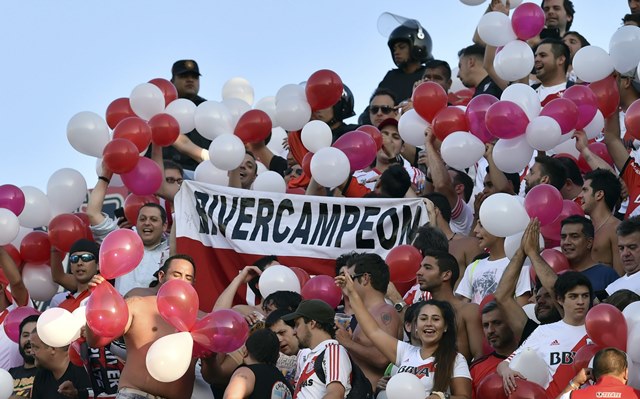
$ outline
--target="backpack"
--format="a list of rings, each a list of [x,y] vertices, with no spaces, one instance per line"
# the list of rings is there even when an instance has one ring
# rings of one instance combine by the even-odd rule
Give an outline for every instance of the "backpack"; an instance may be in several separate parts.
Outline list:
[[[374,397],[372,387],[370,382],[358,365],[353,360],[349,354],[349,359],[352,365],[351,382],[351,389],[349,393],[346,397],[346,399],[373,399]],[[325,351],[322,351],[314,361],[314,370],[320,381],[324,384],[326,383],[326,378],[325,373],[322,367]]]

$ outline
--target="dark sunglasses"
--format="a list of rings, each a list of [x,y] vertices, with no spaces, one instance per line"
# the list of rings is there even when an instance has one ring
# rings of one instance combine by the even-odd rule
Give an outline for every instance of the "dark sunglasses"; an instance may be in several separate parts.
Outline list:
[[[79,259],[86,263],[95,260],[96,258],[93,254],[87,253],[79,255],[70,255],[68,260],[72,263],[78,263]]]
[[[178,178],[178,179],[171,177],[166,177],[165,180],[168,184],[172,184],[176,183],[180,185],[182,184],[183,180],[182,178]]]
[[[303,171],[302,169],[296,168],[288,168],[284,170],[284,174],[287,175],[291,174],[293,172],[295,175],[300,176],[302,175]]]
[[[370,106],[370,112],[374,114],[377,114],[380,110],[383,114],[387,115],[391,113],[396,111],[395,107],[385,106]]]

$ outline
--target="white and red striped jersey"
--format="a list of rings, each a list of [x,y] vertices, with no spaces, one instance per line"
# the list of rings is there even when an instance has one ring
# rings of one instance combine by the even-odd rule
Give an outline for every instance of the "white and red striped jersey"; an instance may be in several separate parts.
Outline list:
[[[294,398],[299,399],[319,399],[323,398],[326,392],[326,386],[332,382],[339,382],[345,387],[345,396],[349,393],[351,386],[350,382],[352,366],[346,349],[333,339],[329,339],[322,342],[309,351],[301,352],[298,356],[297,363],[297,367],[299,371],[294,394]],[[325,383],[322,383],[316,374],[314,366],[315,360],[324,350],[325,352],[322,364],[325,374]]]

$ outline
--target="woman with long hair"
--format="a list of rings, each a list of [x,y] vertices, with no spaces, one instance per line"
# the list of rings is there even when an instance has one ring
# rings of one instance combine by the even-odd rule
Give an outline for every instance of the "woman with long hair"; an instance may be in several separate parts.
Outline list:
[[[400,368],[398,372],[408,372],[414,374],[420,379],[428,393],[425,399],[471,399],[471,379],[467,363],[463,355],[457,352],[456,343],[456,326],[454,310],[449,303],[435,300],[424,301],[415,314],[413,321],[413,327],[415,335],[420,341],[420,346],[415,346],[399,340],[383,331],[367,310],[357,292],[353,278],[347,274],[336,276],[336,284],[342,288],[344,295],[348,297],[352,308],[360,326],[372,342],[387,358],[391,362]]]

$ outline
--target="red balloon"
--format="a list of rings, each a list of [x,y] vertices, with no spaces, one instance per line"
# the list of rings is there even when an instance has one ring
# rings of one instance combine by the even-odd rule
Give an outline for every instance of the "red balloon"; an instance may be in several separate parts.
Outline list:
[[[25,205],[25,198],[24,194],[20,188],[14,185],[8,184],[0,185],[0,208],[5,208],[13,212],[17,216],[19,216],[23,210]]]
[[[380,150],[382,147],[383,141],[381,133],[377,127],[370,125],[362,125],[356,130],[359,131],[364,132],[371,136],[371,137],[374,141],[376,145],[376,151]]]
[[[100,247],[99,255],[100,273],[106,279],[114,279],[128,273],[137,267],[144,255],[144,246],[138,234],[132,230],[124,229],[118,229],[108,234],[105,238]],[[117,335],[107,335],[111,337]]]
[[[305,92],[307,100],[312,110],[315,111],[325,109],[333,106],[340,100],[344,89],[342,80],[336,73],[330,70],[325,69],[314,72],[306,82]]]
[[[302,165],[303,171],[306,176],[311,177],[312,175],[310,167],[310,163],[314,153],[310,152],[307,152],[304,156],[302,161]]]
[[[469,127],[465,115],[465,111],[458,107],[454,106],[449,106],[439,111],[435,116],[432,123],[433,131],[437,138],[442,141],[450,134],[457,131],[469,131]]]
[[[588,344],[581,347],[576,353],[574,357],[574,361],[572,365],[574,372],[577,373],[583,368],[587,368],[591,360],[600,349],[603,349],[599,346],[594,344]]]
[[[640,100],[635,100],[628,108],[625,114],[624,119],[626,130],[630,135],[636,139],[640,139]]]
[[[589,150],[613,167],[613,161],[610,155],[606,146],[603,142],[594,142],[588,145]],[[577,164],[582,173],[586,173],[592,170],[592,169],[584,158],[582,154],[580,154],[578,159]]]
[[[20,254],[25,263],[42,264],[48,262],[50,258],[50,254],[51,244],[47,233],[40,231],[33,231],[24,236],[20,246]]]
[[[477,389],[477,398],[507,399],[507,397],[504,390],[502,377],[496,373],[492,373],[483,378],[480,382]]]
[[[194,287],[189,283],[180,279],[172,279],[161,286],[157,294],[157,307],[160,314],[167,322],[181,332],[189,331],[196,321],[198,311],[199,303],[198,295]]]
[[[135,224],[137,220],[139,211],[142,206],[148,203],[152,203],[159,204],[159,201],[157,197],[153,195],[138,195],[131,193],[126,197],[124,204],[124,211],[126,219],[131,223]]]
[[[113,129],[117,126],[119,122],[126,118],[132,117],[136,116],[130,105],[129,98],[118,98],[110,103],[106,111],[106,121],[109,127]]]
[[[120,121],[113,131],[113,139],[120,138],[127,139],[134,143],[137,148],[139,153],[146,151],[151,141],[151,129],[146,121],[138,117],[129,117]]]
[[[454,92],[449,92],[447,96],[448,100],[448,103],[454,106],[462,105],[463,106],[467,106],[472,99],[473,95],[475,91],[474,89],[465,88]]]
[[[411,245],[400,245],[390,250],[386,257],[386,262],[389,268],[390,274],[390,281],[395,283],[396,281],[400,282],[415,281],[416,273],[420,267],[423,257],[420,251]]]
[[[162,91],[165,101],[165,106],[169,105],[170,103],[178,98],[178,93],[176,88],[171,81],[161,78],[156,78],[149,81],[148,83],[154,84],[156,86]]]
[[[396,288],[397,291],[403,296],[415,285],[416,281],[412,280],[413,281],[403,282],[399,282],[393,283]]]
[[[568,99],[562,98],[558,98],[551,101],[544,106],[540,112],[540,116],[547,116],[552,118],[557,121],[560,126],[562,134],[567,133],[576,128],[579,114],[578,112],[578,108],[574,102]]]
[[[249,328],[247,323],[240,313],[229,309],[220,310],[214,311],[197,321],[191,330],[191,335],[195,343],[212,352],[225,353],[230,353],[240,348],[246,340],[249,332]]]
[[[555,220],[548,225],[541,227],[541,232],[545,240],[545,245],[548,249],[559,245],[561,229],[560,222],[569,216],[576,215],[584,216],[584,211],[577,203],[571,200],[563,200],[563,205],[562,210]]]
[[[304,286],[310,279],[310,277],[308,273],[304,270],[300,268],[296,267],[290,267],[290,268],[296,275],[300,283],[300,287],[304,287]]]
[[[613,76],[610,76],[600,81],[590,83],[588,86],[596,96],[598,101],[598,108],[605,118],[611,116],[618,108],[620,99],[618,86],[616,80]]]
[[[495,138],[489,131],[486,126],[485,117],[486,113],[490,106],[499,101],[497,98],[492,95],[486,94],[481,94],[471,99],[467,106],[465,113],[469,127],[469,131],[485,143],[489,142]]]
[[[255,143],[263,141],[268,137],[271,132],[272,126],[272,122],[269,116],[264,111],[256,109],[248,111],[241,116],[234,130],[234,134],[240,138],[246,144],[251,143]]]
[[[103,148],[103,160],[106,166],[113,172],[119,174],[126,173],[134,169],[137,164],[140,157],[138,149],[132,141],[122,138],[115,138]]]
[[[92,332],[101,337],[118,337],[123,334],[128,321],[129,313],[128,306],[123,298],[109,282],[103,282],[92,291],[86,306],[86,322]]]
[[[161,113],[152,117],[148,122],[151,129],[151,142],[156,145],[165,147],[174,143],[177,139],[180,133],[180,129],[178,121],[171,115],[163,113]]]
[[[447,106],[447,94],[443,88],[438,84],[432,81],[428,81],[420,84],[419,86],[415,88],[412,97],[413,106],[416,111],[421,117],[429,122],[432,122],[436,114]]]
[[[544,388],[537,384],[531,381],[518,379],[516,389],[509,395],[509,399],[535,399],[546,398],[546,392]]]
[[[340,303],[342,296],[342,291],[335,283],[334,278],[326,275],[317,275],[309,280],[302,288],[301,293],[304,300],[313,299],[318,299],[327,303],[330,307],[335,309]]]
[[[73,244],[80,239],[85,238],[86,234],[86,227],[80,218],[72,214],[60,214],[52,219],[49,224],[49,239],[52,246],[64,253],[68,252]]]
[[[562,210],[563,202],[563,198],[558,189],[551,185],[547,184],[539,184],[532,188],[527,194],[524,201],[524,206],[527,213],[531,218],[538,218],[542,226],[552,223],[557,217]]]
[[[15,264],[18,268],[22,267],[23,260],[18,249],[13,245],[12,244],[9,244],[2,246],[12,258]]]
[[[550,265],[553,270],[557,273],[570,269],[570,266],[569,262],[563,253],[555,249],[544,249],[541,253],[541,257]]]
[[[194,341],[193,345],[192,354],[192,358],[205,358],[210,357],[213,353],[212,351],[207,349],[201,345],[197,342]]]
[[[519,105],[511,101],[501,100],[490,106],[487,110],[485,116],[486,129],[494,136],[503,139],[511,139],[523,135],[529,122],[528,118],[526,114]]]
[[[89,240],[94,241],[94,239],[90,226],[91,226],[88,215],[86,213],[82,212],[76,212],[72,214],[80,218],[83,223],[85,227],[85,238]]]
[[[31,315],[36,315],[40,313],[39,311],[32,307],[25,306],[21,306],[13,309],[7,315],[3,322],[4,330],[7,336],[15,343],[19,343],[20,334],[19,327],[22,321],[27,317]]]
[[[614,347],[626,352],[628,332],[626,319],[621,311],[613,305],[604,303],[600,303],[588,311],[585,320],[585,326],[587,333],[596,345],[603,347]]]
[[[489,303],[496,300],[495,295],[493,294],[488,294],[482,299],[479,305],[479,311],[482,312],[482,309]]]
[[[596,96],[588,86],[582,85],[574,85],[565,90],[562,97],[571,100],[578,107],[578,119],[575,128],[579,131],[589,124],[596,114],[598,109],[598,100]]]
[[[355,130],[347,133],[338,138],[331,146],[343,151],[349,160],[351,170],[354,171],[369,167],[376,158],[377,151],[376,144],[371,136],[367,133]]]

